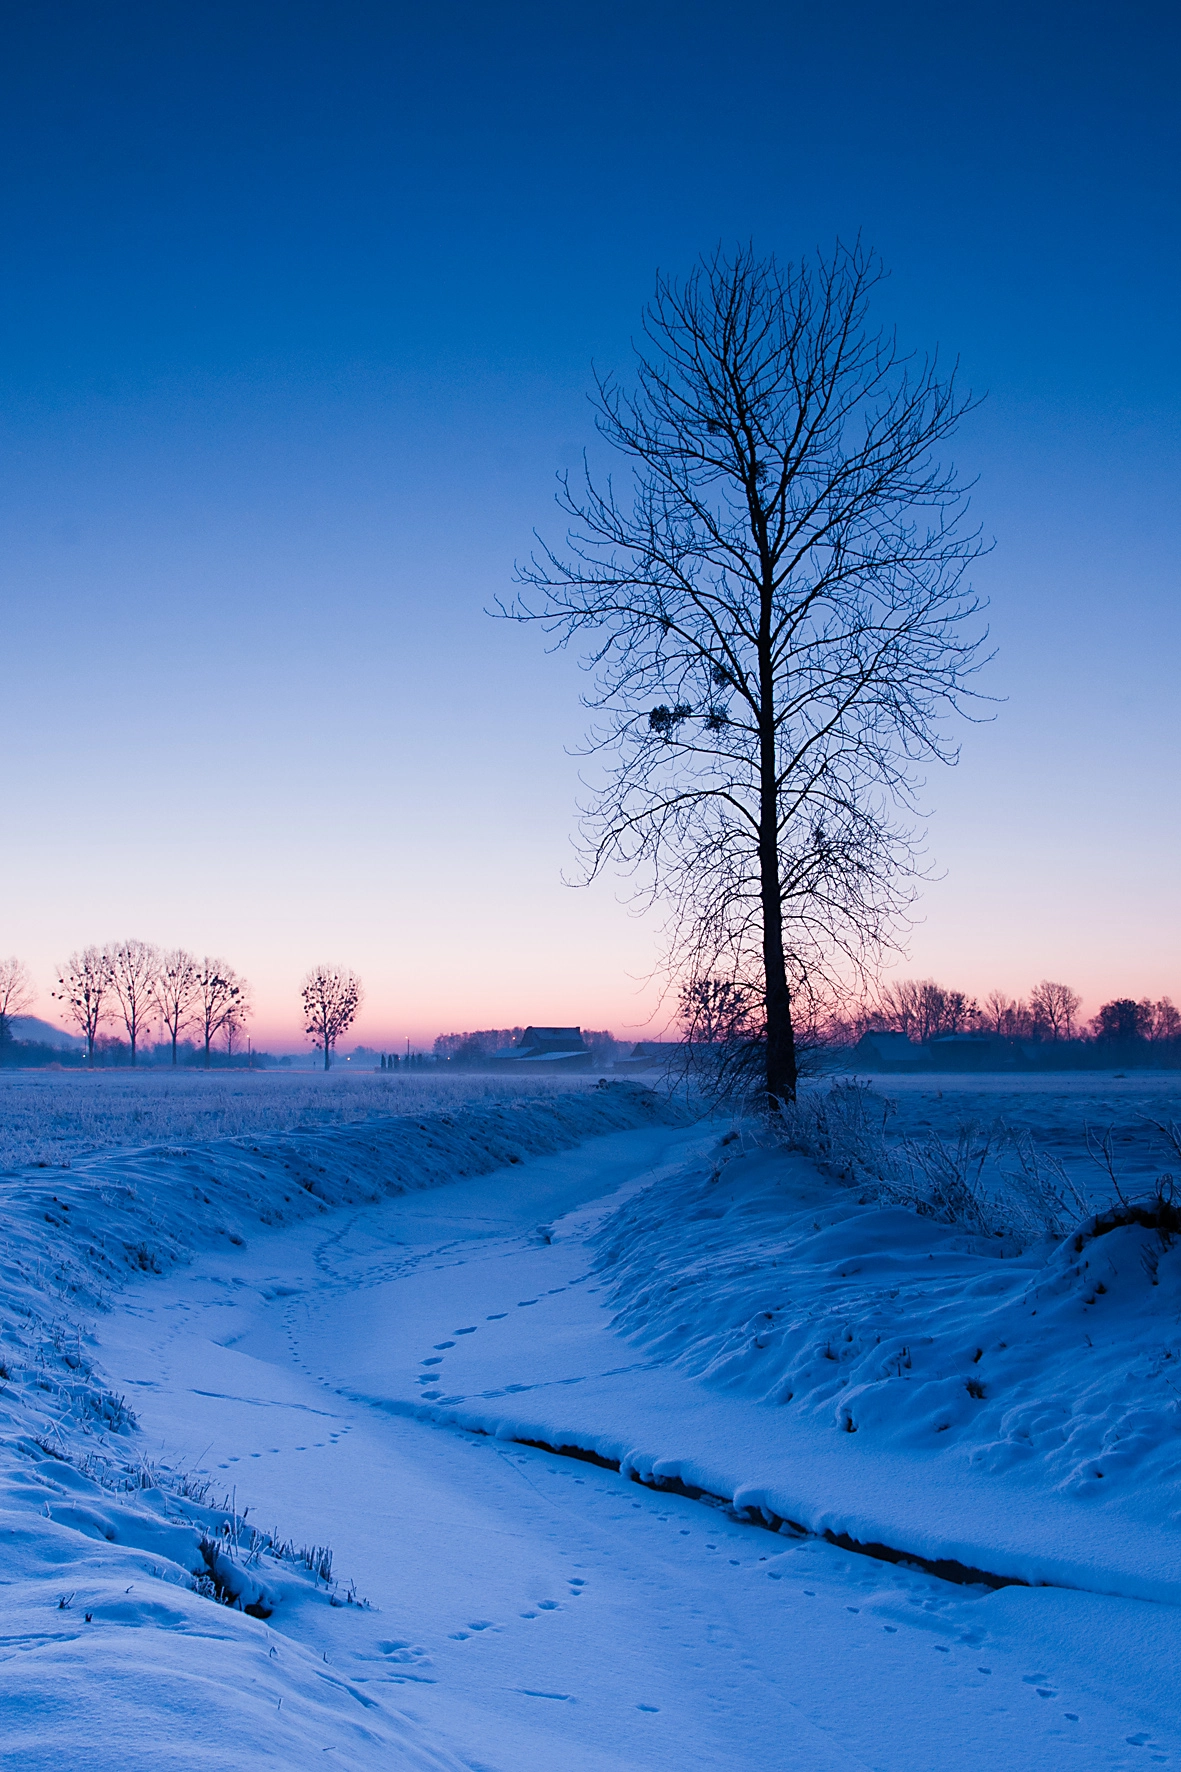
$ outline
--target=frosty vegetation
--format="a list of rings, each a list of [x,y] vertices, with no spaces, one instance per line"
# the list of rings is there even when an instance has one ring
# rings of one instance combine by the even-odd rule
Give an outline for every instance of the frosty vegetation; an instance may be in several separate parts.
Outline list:
[[[784,1142],[810,1157],[824,1172],[865,1190],[866,1199],[908,1206],[920,1214],[983,1236],[1007,1237],[1022,1245],[1042,1237],[1061,1238],[1087,1215],[1090,1203],[1059,1160],[1042,1148],[1026,1130],[1013,1129],[998,1117],[990,1123],[963,1122],[951,1133],[888,1139],[891,1103],[867,1087],[852,1081],[801,1094],[784,1120]]]
[[[389,1115],[417,1115],[507,1099],[550,1099],[560,1091],[580,1087],[578,1078],[511,1078],[413,1073],[324,1073],[157,1071],[140,1069],[134,1075],[126,1071],[67,1072],[9,1071],[0,1074],[0,1170],[29,1164],[66,1165],[86,1153],[118,1148],[213,1140],[287,1130],[354,1124]]]

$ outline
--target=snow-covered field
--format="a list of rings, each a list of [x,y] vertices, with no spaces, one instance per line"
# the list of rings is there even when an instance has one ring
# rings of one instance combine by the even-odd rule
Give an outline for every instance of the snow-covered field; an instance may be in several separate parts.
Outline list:
[[[1181,1750],[1175,1677],[1181,1634],[1181,1245],[1137,1226],[1055,1242],[985,1239],[881,1200],[738,1128],[690,1123],[641,1088],[621,1086],[335,1125],[99,1155],[6,1177],[0,1538],[7,1622],[0,1638],[0,1767],[320,1766],[497,1768],[756,1768],[901,1772],[1173,1764]],[[1166,1078],[1042,1080],[888,1080],[901,1138],[1003,1118],[1086,1164],[1086,1125],[1121,1136],[1125,1179],[1154,1180],[1162,1163],[1143,1121],[1180,1117]],[[307,1566],[331,1545],[335,1586]]]
[[[1088,1148],[1109,1134],[1119,1182],[1132,1194],[1143,1189],[1178,1159],[1161,1135],[1159,1123],[1181,1119],[1181,1072],[1132,1070],[1128,1072],[958,1076],[906,1074],[861,1078],[887,1106],[886,1133],[889,1140],[934,1134],[953,1139],[961,1125],[987,1128],[999,1121],[1014,1132],[1030,1134],[1039,1149],[1060,1161],[1079,1190],[1097,1205],[1110,1197],[1111,1186]]]
[[[30,1164],[61,1165],[98,1150],[181,1141],[205,1141],[306,1127],[356,1124],[372,1117],[444,1111],[469,1103],[527,1096],[545,1098],[578,1086],[579,1079],[509,1078],[459,1074],[355,1072],[214,1071],[157,1069],[76,1071],[0,1070],[0,1170]]]

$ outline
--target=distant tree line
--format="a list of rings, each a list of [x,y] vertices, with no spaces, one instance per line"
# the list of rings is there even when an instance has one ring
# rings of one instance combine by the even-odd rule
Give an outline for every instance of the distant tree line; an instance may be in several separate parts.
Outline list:
[[[921,1045],[937,1037],[962,1033],[990,1034],[1002,1038],[1036,1042],[1087,1041],[1110,1045],[1163,1044],[1181,1041],[1181,1013],[1166,995],[1158,1000],[1119,998],[1104,1004],[1089,1021],[1078,1022],[1081,997],[1067,984],[1043,979],[1022,999],[996,988],[981,1003],[964,991],[945,988],[933,980],[906,980],[885,987],[873,1002],[834,1014],[818,1028],[832,1044],[853,1044],[866,1031],[896,1031]]]
[[[522,1026],[439,1035],[434,1042],[434,1054],[437,1061],[461,1068],[480,1068],[496,1051],[517,1044],[525,1031]],[[582,1029],[582,1038],[597,1062],[607,1062],[626,1046],[608,1030],[592,1030]]]
[[[1181,1066],[1181,1013],[1168,998],[1118,998],[1105,1003],[1091,1019],[1080,1022],[1081,997],[1066,983],[1043,979],[1023,998],[995,988],[981,1002],[967,992],[927,980],[903,980],[886,986],[869,1000],[812,1002],[809,1016],[801,1014],[797,1026],[801,1054],[854,1048],[863,1035],[879,1032],[899,1033],[919,1047],[948,1036],[971,1035],[1009,1048],[1004,1061],[1067,1067],[1133,1063]],[[730,978],[691,978],[679,992],[678,1015],[686,1054],[710,1051],[712,1085],[721,1094],[744,1093],[763,1035],[759,995]]]
[[[92,1068],[105,1047],[115,1043],[126,1051],[131,1066],[137,1065],[152,1031],[159,1027],[174,1067],[183,1048],[201,1052],[205,1069],[211,1068],[215,1040],[220,1040],[227,1059],[241,1049],[252,1007],[249,983],[222,957],[196,956],[181,948],[163,950],[145,941],[129,938],[80,949],[59,966],[51,995],[84,1040],[87,1066]],[[336,1043],[355,1018],[364,995],[360,977],[344,968],[323,964],[312,969],[302,981],[301,994],[306,1030],[329,1069]],[[0,961],[0,1048],[15,1047],[11,1023],[30,1009],[36,994],[31,975],[24,963],[14,957]],[[119,1031],[113,1043],[103,1031],[113,1025]]]

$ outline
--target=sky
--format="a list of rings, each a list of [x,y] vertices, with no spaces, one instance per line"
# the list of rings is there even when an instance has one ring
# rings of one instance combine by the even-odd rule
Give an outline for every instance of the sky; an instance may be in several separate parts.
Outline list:
[[[358,4],[47,4],[8,12],[0,91],[0,451],[0,656],[5,742],[0,784],[0,950],[27,960],[48,1015],[56,963],[84,943],[131,935],[227,957],[252,983],[257,1046],[299,1043],[298,980],[319,960],[355,967],[368,992],[355,1037],[381,1048],[466,1028],[556,1021],[650,1038],[664,1023],[653,981],[660,917],[634,915],[622,880],[571,889],[584,683],[575,657],[547,655],[542,635],[486,616],[537,530],[560,539],[553,476],[592,440],[591,364],[623,371],[657,271],[683,273],[704,250],[742,240],[787,259],[861,233],[891,268],[876,314],[909,345],[960,358],[964,380],[987,397],[955,448],[992,550],[974,576],[991,605],[993,719],[963,730],[961,763],[928,778],[930,879],[900,973],[1018,994],[1045,975],[1073,983],[1091,1010],[1110,995],[1181,995],[1178,810],[1178,13],[1163,4],[989,6],[603,3],[590,7]]]

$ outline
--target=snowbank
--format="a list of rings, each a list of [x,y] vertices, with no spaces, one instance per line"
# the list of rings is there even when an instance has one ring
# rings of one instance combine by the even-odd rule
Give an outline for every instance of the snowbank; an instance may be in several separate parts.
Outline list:
[[[602,1271],[611,1283],[616,1328],[657,1357],[723,1391],[770,1403],[881,1445],[1018,1475],[1046,1489],[1144,1507],[1146,1520],[1181,1524],[1181,1240],[1166,1248],[1157,1232],[1132,1226],[1009,1255],[1002,1246],[895,1206],[864,1205],[851,1189],[818,1193],[814,1171],[804,1158],[763,1151],[653,1189],[627,1207],[599,1236]]]
[[[460,1765],[404,1717],[338,1676],[287,1635],[311,1606],[338,1605],[341,1597],[267,1544],[243,1538],[231,1498],[212,1508],[207,1494],[161,1489],[135,1452],[133,1411],[106,1388],[91,1359],[95,1344],[82,1313],[100,1310],[123,1280],[179,1267],[199,1248],[240,1248],[262,1228],[498,1170],[604,1133],[673,1121],[677,1112],[646,1089],[631,1084],[489,1102],[420,1118],[395,1118],[239,1140],[105,1153],[65,1168],[0,1175],[6,1234],[0,1269],[0,1540],[4,1548],[6,1626],[0,1649],[0,1766],[29,1770],[79,1762],[98,1769],[320,1765],[330,1748],[358,1767],[454,1768]]]
[[[359,1072],[340,1067],[329,1072],[174,1069],[165,1067],[65,1071],[0,1069],[0,1170],[34,1164],[62,1167],[103,1150],[158,1144],[183,1144],[361,1122],[396,1115],[423,1116],[522,1096],[547,1101],[563,1090],[595,1087],[595,1079],[503,1078],[449,1071]]]
[[[291,1637],[197,1592],[203,1532],[223,1523],[219,1514],[158,1490],[133,1497],[112,1495],[62,1461],[8,1456],[0,1473],[0,1543],[3,1547],[5,1623],[0,1652],[0,1767],[27,1772],[56,1772],[68,1764],[108,1772],[151,1766],[169,1772],[205,1766],[216,1772],[270,1763],[287,1768],[322,1767],[330,1750],[358,1768],[459,1772],[460,1762],[431,1743],[424,1730],[346,1680]],[[331,1604],[327,1592],[283,1571],[272,1558],[262,1579],[231,1565],[256,1600],[262,1595],[281,1629],[290,1630],[297,1609]]]

